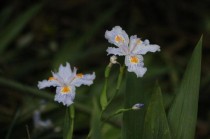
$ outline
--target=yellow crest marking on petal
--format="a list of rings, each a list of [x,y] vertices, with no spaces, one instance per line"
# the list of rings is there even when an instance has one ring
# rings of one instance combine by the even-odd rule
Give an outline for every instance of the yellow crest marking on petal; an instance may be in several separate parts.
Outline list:
[[[50,81],[55,80],[57,79],[53,77],[49,77],[48,80]]]
[[[137,45],[141,44],[143,42],[139,39],[136,41]]]
[[[83,76],[83,74],[82,73],[78,73],[76,76],[78,77],[76,78],[82,78]]]
[[[136,56],[131,56],[130,58],[130,62],[134,64],[140,63],[139,62],[139,58]]]
[[[63,88],[62,86],[61,93],[64,94],[68,94],[70,92],[71,88],[68,86],[64,86]]]
[[[115,42],[119,43],[123,43],[124,42],[124,38],[122,36],[118,35],[116,36],[115,37]]]

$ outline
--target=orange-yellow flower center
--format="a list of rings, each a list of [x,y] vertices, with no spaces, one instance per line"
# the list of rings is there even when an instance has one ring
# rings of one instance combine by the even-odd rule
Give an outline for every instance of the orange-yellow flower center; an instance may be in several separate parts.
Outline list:
[[[122,36],[118,35],[116,37],[115,35],[115,40],[117,43],[121,43],[124,42],[124,38]]]
[[[137,43],[137,45],[141,44],[142,42],[139,38],[136,43]]]
[[[48,79],[49,81],[56,80],[54,77],[49,77]]]
[[[83,74],[82,73],[78,73],[76,76],[79,78],[82,78],[83,76]]]
[[[68,94],[70,92],[71,88],[68,86],[64,86],[63,88],[62,86],[61,93],[66,94]]]
[[[136,56],[131,56],[130,58],[130,62],[135,64],[139,63],[139,58]]]

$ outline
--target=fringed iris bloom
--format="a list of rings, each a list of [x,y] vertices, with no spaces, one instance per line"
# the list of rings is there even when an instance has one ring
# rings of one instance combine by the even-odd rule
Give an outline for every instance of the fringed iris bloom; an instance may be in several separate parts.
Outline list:
[[[50,76],[48,80],[39,81],[38,84],[38,88],[41,89],[48,87],[52,87],[50,86],[56,87],[56,94],[54,100],[60,102],[58,103],[63,103],[63,105],[69,106],[72,104],[75,97],[76,86],[77,87],[78,87],[82,85],[86,85],[90,86],[95,78],[95,74],[94,72],[91,74],[87,74],[77,73],[77,69],[74,67],[73,71],[72,71],[69,63],[66,63],[66,66],[60,65],[59,69],[57,73],[53,72],[52,73],[53,76],[51,78]]]
[[[115,47],[108,47],[107,51],[109,56],[109,54],[111,54],[121,56],[125,56],[125,64],[127,67],[129,72],[133,72],[136,73],[137,77],[142,77],[148,69],[144,67],[143,58],[143,56],[142,55],[146,54],[148,52],[153,52],[160,51],[160,46],[156,45],[151,45],[148,40],[143,41],[135,35],[131,36],[129,40],[129,38],[126,32],[119,26],[115,26],[111,31],[106,31],[105,33],[105,37],[108,41],[108,42],[113,44],[117,46],[117,48]]]

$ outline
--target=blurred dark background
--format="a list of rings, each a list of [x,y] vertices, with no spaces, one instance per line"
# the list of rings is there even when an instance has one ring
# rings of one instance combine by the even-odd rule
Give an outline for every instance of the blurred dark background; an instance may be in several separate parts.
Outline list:
[[[103,73],[105,66],[110,62],[106,52],[107,47],[112,45],[104,38],[105,31],[110,30],[117,25],[121,26],[129,35],[136,35],[143,39],[149,39],[152,44],[157,44],[161,46],[161,52],[156,54],[149,54],[145,56],[145,65],[148,69],[149,76],[160,80],[162,90],[167,94],[173,93],[179,84],[187,63],[198,40],[203,34],[203,46],[202,69],[197,129],[195,139],[206,139],[210,138],[210,97],[209,93],[210,87],[210,58],[209,54],[210,50],[209,44],[210,28],[210,1],[206,0],[180,0],[176,1],[168,0],[155,1],[151,0],[108,0],[104,1],[100,0],[64,0],[60,1],[56,0],[43,1],[39,0],[10,0],[6,1],[0,1],[0,138],[5,138],[6,134],[12,138],[27,138],[27,134],[25,126],[27,124],[33,138],[61,138],[61,132],[57,131],[51,136],[47,136],[52,130],[46,130],[36,135],[34,130],[32,117],[33,111],[39,109],[42,103],[40,103],[41,97],[26,94],[28,88],[36,88],[38,81],[50,76],[50,71],[57,69],[60,64],[65,64],[66,61],[70,62],[72,66],[78,67],[80,72],[89,72],[96,71],[97,76],[96,85],[89,89],[85,87],[80,89],[81,95],[78,96],[78,101],[81,100],[85,104],[90,104],[87,99],[95,94],[83,93],[92,91],[98,93],[103,82]],[[51,103],[43,113],[43,119],[50,117],[58,127],[62,125],[62,118],[64,115],[64,109],[60,110],[55,103]],[[89,121],[86,114],[82,112],[84,110],[78,110],[79,116],[75,130],[75,138],[83,138],[88,133]],[[121,132],[116,128],[116,134]],[[53,88],[47,90],[53,92]],[[110,138],[117,137],[110,135]],[[13,122],[16,126],[11,126]],[[108,129],[113,130],[110,126]],[[11,130],[11,134],[7,132]],[[115,77],[113,72],[113,78]]]

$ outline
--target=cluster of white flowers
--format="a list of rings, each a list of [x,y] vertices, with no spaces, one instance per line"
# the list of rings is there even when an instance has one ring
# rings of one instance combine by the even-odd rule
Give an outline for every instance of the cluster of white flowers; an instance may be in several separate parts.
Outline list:
[[[56,93],[55,98],[54,100],[59,102],[60,104],[62,101],[63,105],[69,106],[72,104],[75,97],[76,86],[77,87],[78,87],[82,85],[88,85],[88,86],[92,84],[94,79],[95,79],[95,75],[94,71],[92,74],[87,74],[77,73],[77,69],[74,67],[73,71],[72,71],[69,63],[66,63],[66,66],[60,65],[59,69],[57,73],[53,72],[52,73],[53,76],[51,78],[50,76],[48,80],[45,80],[38,82],[38,88],[41,89],[52,86],[55,87],[56,87]]]
[[[131,36],[129,40],[129,38],[126,32],[119,26],[115,26],[111,31],[106,31],[105,34],[105,38],[111,43],[117,46],[117,48],[115,47],[108,47],[107,51],[109,56],[109,54],[110,54],[114,55],[110,58],[110,64],[114,64],[118,63],[116,55],[121,56],[125,56],[125,65],[126,65],[129,72],[133,72],[136,73],[137,77],[142,77],[148,69],[144,67],[143,58],[142,54],[143,55],[149,52],[153,52],[160,51],[160,46],[156,45],[151,45],[148,40],[143,41],[135,35]],[[82,75],[84,74],[80,73],[77,74],[77,69],[74,67],[73,71],[72,71],[69,63],[66,63],[66,66],[60,65],[58,72],[52,72],[53,77],[51,77],[47,80],[45,80],[38,82],[38,88],[41,89],[48,87],[52,87],[50,86],[56,87],[56,93],[55,98],[54,100],[59,102],[59,103],[63,102],[63,105],[70,106],[73,102],[75,95],[76,87],[78,87],[82,85],[90,85],[92,84],[94,79],[95,79],[95,73]],[[137,105],[136,107],[133,108],[137,108]]]
[[[143,56],[142,55],[146,54],[148,52],[153,52],[160,51],[160,46],[156,45],[151,45],[148,40],[143,41],[135,35],[131,36],[129,40],[129,38],[126,32],[119,26],[115,26],[111,31],[106,31],[105,34],[105,38],[111,43],[117,46],[117,48],[115,47],[108,47],[107,51],[109,56],[109,54],[111,54],[121,56],[125,56],[125,64],[127,67],[129,72],[133,72],[136,73],[137,77],[142,77],[148,69],[144,67],[143,58]]]

